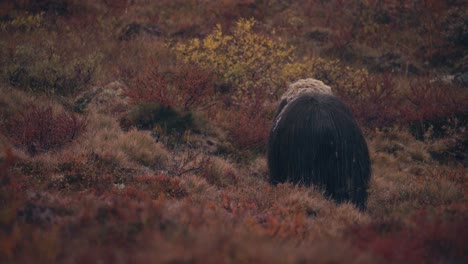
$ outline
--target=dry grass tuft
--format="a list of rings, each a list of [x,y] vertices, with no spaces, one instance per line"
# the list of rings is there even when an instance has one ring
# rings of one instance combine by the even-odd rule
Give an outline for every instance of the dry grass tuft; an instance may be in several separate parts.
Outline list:
[[[235,185],[239,180],[239,173],[235,167],[224,159],[215,157],[209,159],[208,164],[204,168],[200,175],[206,179],[209,183],[222,188],[229,186]]]
[[[164,169],[168,165],[169,155],[168,151],[150,135],[149,131],[139,131],[134,129],[127,132],[122,131],[118,123],[115,119],[99,114],[95,114],[92,119],[86,132],[83,136],[82,144],[76,146],[78,152],[94,153],[109,161],[111,163],[120,164],[131,167],[134,164],[152,169]]]

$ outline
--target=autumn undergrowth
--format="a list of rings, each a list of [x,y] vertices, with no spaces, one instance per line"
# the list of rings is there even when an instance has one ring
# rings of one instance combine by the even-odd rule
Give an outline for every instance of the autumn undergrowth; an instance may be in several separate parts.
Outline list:
[[[405,263],[466,263],[467,214],[468,112],[466,82],[451,81],[452,75],[466,72],[466,5],[461,1],[420,1],[416,3],[388,1],[178,1],[62,1],[4,1],[0,3],[0,258],[2,263]],[[289,83],[303,78],[316,78],[331,86],[333,93],[351,108],[369,146],[372,170],[367,211],[359,211],[350,204],[336,204],[318,189],[291,184],[269,185],[265,154],[268,135],[281,96]]]

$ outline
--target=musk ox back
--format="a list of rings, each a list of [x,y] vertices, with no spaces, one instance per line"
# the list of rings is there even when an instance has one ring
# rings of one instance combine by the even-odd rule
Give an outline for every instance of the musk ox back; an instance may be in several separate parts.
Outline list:
[[[270,176],[270,182],[274,184],[285,182],[290,182],[314,186],[323,189],[325,194],[338,202],[344,202],[349,201],[355,204],[359,209],[365,209],[371,170],[368,150],[366,142],[349,108],[329,92],[311,90],[298,93],[290,98],[284,98],[280,106],[269,137],[268,148],[268,164]]]

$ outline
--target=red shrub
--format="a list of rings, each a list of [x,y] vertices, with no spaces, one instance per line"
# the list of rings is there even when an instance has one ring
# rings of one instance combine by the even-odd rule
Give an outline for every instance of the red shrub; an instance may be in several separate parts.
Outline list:
[[[433,83],[427,80],[423,80],[419,79],[410,83],[410,93],[407,98],[410,104],[409,109],[405,114],[408,121],[415,121],[434,120],[449,117],[453,115],[466,113],[468,110],[468,106],[466,103],[468,100],[468,94],[456,90],[451,87]]]
[[[356,34],[356,28],[352,26],[351,28],[348,24],[341,24],[343,25],[339,25],[335,26],[335,30],[336,32],[330,39],[333,50],[339,54],[342,53],[342,56],[343,55],[347,48],[353,41],[354,37]]]
[[[71,113],[65,112],[58,114],[54,114],[51,107],[44,108],[33,106],[30,109],[6,121],[2,132],[9,137],[13,144],[17,145],[24,148],[32,155],[41,152],[45,152],[54,149],[59,149],[65,144],[76,138],[85,127],[85,119]]]
[[[266,110],[265,110],[263,106],[255,103],[247,103],[247,104],[229,112],[229,119],[227,125],[228,134],[234,144],[242,148],[259,149],[263,149],[267,142],[271,121]]]
[[[458,126],[464,126],[468,120],[468,106],[466,103],[468,100],[468,93],[450,86],[433,83],[428,80],[419,79],[410,84],[410,92],[407,98],[408,104],[402,107],[402,118],[404,122],[410,126],[410,131],[418,138],[422,139],[425,133],[428,129],[432,129],[432,137],[438,137],[445,135],[448,128],[455,128]],[[455,120],[460,122],[451,122]]]
[[[140,191],[145,192],[149,192],[153,199],[157,198],[161,195],[178,199],[188,196],[187,190],[182,186],[179,178],[172,177],[162,174],[158,175],[150,175],[140,176],[135,178],[135,184]]]
[[[223,121],[215,120],[215,122],[221,123],[226,130],[231,142],[238,147],[243,148],[247,148],[253,150],[263,150],[266,144],[272,120],[272,113],[274,113],[274,107],[271,101],[275,99],[269,94],[267,89],[263,86],[259,85],[243,94],[243,100],[233,100],[233,94],[220,94],[218,107],[210,109],[208,115],[212,118],[216,119],[222,116]]]
[[[126,91],[126,95],[132,99],[136,103],[154,102],[158,102],[162,105],[167,106],[174,106],[174,98],[168,93],[167,88],[168,83],[163,75],[159,70],[159,66],[157,64],[151,63],[152,64],[147,66],[142,74],[137,77],[134,83],[132,88]]]
[[[462,213],[457,215],[447,210],[444,215],[434,216],[422,212],[413,217],[409,223],[405,224],[398,221],[376,221],[367,226],[361,227],[356,227],[351,230],[352,242],[357,249],[365,251],[369,250],[373,253],[382,257],[392,263],[466,263],[466,244],[464,240],[468,234],[468,229],[465,223],[468,219]]]
[[[210,72],[197,67],[183,64],[177,66],[173,69],[167,72],[161,72],[157,64],[151,63],[141,75],[135,80],[133,88],[128,90],[127,94],[135,103],[156,102],[162,105],[177,108],[186,111],[191,110],[202,105],[206,105],[212,97],[213,91],[213,77]]]
[[[175,76],[175,84],[180,92],[180,100],[179,105],[184,110],[188,110],[200,106],[208,101],[211,97],[214,91],[213,86],[213,77],[210,72],[197,67],[186,65],[182,65],[178,71]]]
[[[341,92],[338,96],[346,102],[351,108],[356,118],[360,124],[370,127],[380,127],[391,126],[398,122],[400,118],[400,110],[401,104],[396,96],[395,83],[391,75],[385,74],[386,75],[369,76],[366,81],[357,94]]]
[[[11,172],[10,169],[12,168],[16,158],[13,154],[11,149],[10,148],[6,148],[1,151],[4,152],[0,157],[0,186],[2,186],[9,183],[10,181],[10,177],[9,177]]]
[[[395,125],[408,125],[413,126],[419,123],[419,130],[426,130],[430,126],[436,126],[440,130],[442,126],[446,125],[449,119],[455,117],[465,118],[468,111],[468,105],[464,102],[468,101],[468,94],[462,90],[458,90],[449,86],[437,84],[426,79],[421,78],[410,83],[410,90],[407,96],[398,95],[396,88],[395,81],[391,74],[369,76],[358,91],[338,91],[338,96],[350,106],[356,118],[360,124],[369,127],[387,127]]]
[[[127,12],[127,10],[130,6],[134,4],[134,1],[122,0],[103,0],[103,1],[109,10],[115,14],[123,15],[122,14]]]

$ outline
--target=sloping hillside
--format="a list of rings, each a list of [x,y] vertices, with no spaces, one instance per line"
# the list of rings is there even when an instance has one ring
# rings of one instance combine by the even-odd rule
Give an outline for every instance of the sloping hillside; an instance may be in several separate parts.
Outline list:
[[[0,263],[467,263],[468,213],[468,129],[467,5],[463,0],[367,1],[183,0],[84,1],[72,0],[16,1],[0,1]],[[334,94],[351,108],[364,134],[370,150],[372,173],[367,210],[363,212],[348,204],[337,204],[323,196],[321,190],[290,184],[269,185],[265,154],[267,138],[281,97],[290,82],[311,77],[318,79],[331,87]]]

